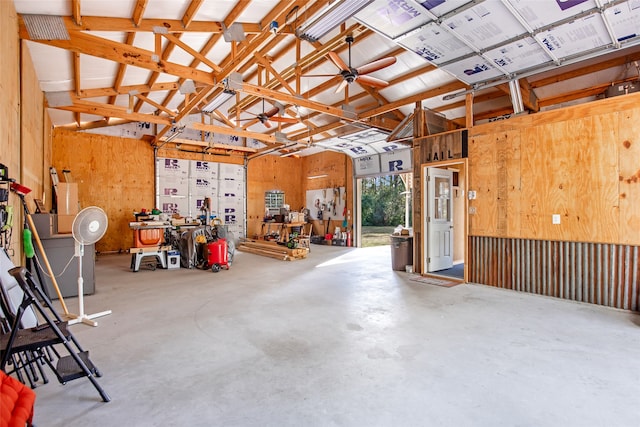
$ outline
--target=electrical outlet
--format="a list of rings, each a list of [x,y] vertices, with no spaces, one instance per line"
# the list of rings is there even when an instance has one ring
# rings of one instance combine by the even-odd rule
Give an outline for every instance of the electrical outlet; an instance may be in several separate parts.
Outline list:
[[[559,214],[553,214],[552,217],[552,224],[556,225],[561,224],[561,215]]]
[[[471,215],[476,214],[476,207],[474,206],[470,207],[469,206],[468,213]]]
[[[472,190],[471,190],[466,194],[468,194],[468,198],[469,200],[473,200],[476,199],[476,191]]]

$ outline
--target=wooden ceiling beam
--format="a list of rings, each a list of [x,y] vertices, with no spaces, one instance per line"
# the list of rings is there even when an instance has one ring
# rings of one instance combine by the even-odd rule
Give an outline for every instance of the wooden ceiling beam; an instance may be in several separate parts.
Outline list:
[[[259,53],[255,52],[254,56],[257,62],[264,66],[271,74],[281,85],[283,87],[292,95],[296,95],[296,92],[280,74],[272,67],[270,62],[263,56]]]
[[[72,60],[73,64],[72,64],[74,87],[74,95],[77,96],[81,88],[81,79],[80,58],[80,54],[73,52],[72,55]],[[81,122],[81,116],[80,112],[74,112],[74,118],[77,126],[79,126]]]
[[[192,23],[195,16],[197,12],[203,3],[204,0],[191,0],[191,1],[181,20],[181,22],[184,28],[189,28]]]
[[[223,33],[222,23],[215,21],[192,21],[192,17],[187,19],[186,15],[181,19],[142,19],[137,24],[129,18],[121,18],[97,16],[82,16],[82,24],[76,24],[73,17],[63,17],[68,32],[91,31],[139,32],[153,32],[155,27],[161,27],[166,29],[170,33],[185,33],[189,32],[212,33]],[[246,34],[260,34],[263,30],[260,24],[250,23],[241,23]],[[189,22],[186,26],[184,22]]]
[[[229,54],[220,64],[223,69],[223,71],[214,74],[216,82],[221,82],[245,63],[252,58],[254,52],[259,52],[262,46],[273,34],[269,29],[269,23],[273,21],[284,22],[287,14],[296,7],[300,8],[304,7],[306,2],[302,0],[288,0],[278,2],[276,6],[265,16],[262,23],[267,23],[262,32],[254,36],[249,43],[243,43],[243,49],[236,55]]]
[[[75,24],[79,26],[80,26],[82,25],[82,21],[81,8],[80,0],[72,0],[71,4],[72,6],[72,18]]]
[[[573,91],[555,95],[551,97],[540,99],[539,102],[540,106],[546,107],[572,101],[583,98],[599,95],[605,92],[611,85],[607,83]],[[637,81],[637,76],[629,80]]]
[[[430,89],[387,104],[367,111],[359,114],[359,118],[363,119],[376,116],[390,111],[420,101],[445,94],[449,92],[466,88],[467,85],[457,80],[443,85],[436,88]]]
[[[212,143],[204,141],[198,141],[180,138],[176,138],[169,142],[174,146],[174,147],[178,145],[186,145],[199,147],[203,147],[206,149],[202,151],[213,155],[212,150],[225,153],[233,152],[246,153],[256,153],[258,149],[250,147],[239,146],[233,145],[216,143]],[[162,143],[166,143],[165,139],[162,139],[158,142]]]
[[[172,117],[176,115],[176,112],[170,110],[164,106],[156,102],[141,94],[136,94],[132,96],[134,96],[144,102],[154,107],[158,110],[165,112],[167,114]]]
[[[134,9],[131,19],[135,26],[139,26],[143,16],[148,0],[137,0]],[[119,64],[118,69],[114,83],[113,87],[117,94],[120,89],[126,72],[127,66],[126,64]],[[125,44],[129,45],[133,45],[135,38],[135,32],[128,32],[126,37]],[[114,95],[110,97],[109,102],[111,104],[115,104],[117,97]]]
[[[166,34],[162,34],[165,38],[175,45],[176,45],[199,60],[200,62],[208,66],[213,70],[219,72],[223,69],[207,58],[199,52],[195,50],[179,39],[180,38],[169,33]]]
[[[146,122],[169,125],[172,121],[171,117],[162,116],[158,116],[151,114],[144,114],[127,111],[127,107],[113,106],[115,105],[97,103],[85,100],[75,99],[73,105],[69,106],[54,107],[57,109],[107,117],[116,117],[134,121]]]
[[[126,64],[119,64],[118,69],[114,82],[113,89],[116,92],[110,97],[109,102],[111,104],[115,104],[116,100],[116,96],[119,92],[126,72],[127,66]],[[128,33],[125,43],[132,46],[135,38],[135,33]]]
[[[482,94],[474,94],[473,99],[473,103],[476,104],[493,100],[505,97],[505,93],[500,90],[494,90],[488,91],[482,91]],[[434,111],[441,112],[458,108],[465,108],[467,103],[466,99],[462,97],[462,100],[457,102],[444,105],[433,109]]]
[[[307,108],[316,111],[351,121],[356,121],[347,117],[342,109],[327,105],[307,99],[304,99],[291,95],[246,83],[243,83],[242,88],[242,92],[252,95],[278,101],[288,104],[292,104]]]
[[[554,75],[549,77],[536,80],[529,78],[531,87],[533,89],[570,79],[586,75],[611,68],[631,63],[640,60],[640,52],[635,52],[628,55],[603,61],[598,63]]]
[[[216,119],[222,122],[231,128],[235,128],[237,126],[232,122],[223,114],[218,110],[215,110],[211,113],[210,118],[212,119]],[[215,117],[212,116],[215,114]]]
[[[321,126],[317,127],[312,130],[305,130],[295,134],[288,135],[288,139],[295,141],[299,141],[305,138],[316,136],[315,135],[329,131],[346,125],[340,120]]]
[[[117,118],[119,119],[103,119],[95,121],[81,123],[80,125],[74,124],[69,125],[55,126],[60,128],[72,130],[87,130],[100,128],[117,125],[127,124],[132,122],[132,120]]]
[[[142,22],[144,13],[148,4],[148,0],[136,0],[136,3],[134,7],[134,12],[133,10],[131,21],[137,29],[140,27]],[[97,18],[98,21],[101,21],[101,18]]]
[[[261,133],[242,130],[220,126],[204,124],[203,123],[193,122],[188,126],[196,130],[207,132],[221,133],[222,134],[235,136],[255,139],[269,144],[274,144],[278,143],[275,136],[268,135]]]
[[[233,23],[236,22],[239,17],[246,9],[249,5],[250,2],[246,1],[239,1],[224,19],[224,25],[229,26]],[[212,48],[216,45],[222,36],[222,33],[214,33],[205,44],[199,52],[203,55],[207,55]],[[163,102],[165,106],[169,104],[178,91],[179,86],[187,79],[180,79],[178,83],[178,87],[169,91]],[[185,100],[184,102],[180,103],[178,107],[179,111],[183,111],[186,107],[186,105],[194,105],[189,101]],[[195,68],[200,64],[200,60],[195,57],[189,66]]]
[[[346,49],[347,45],[344,41],[346,35],[351,34],[368,31],[361,24],[355,24],[345,30],[323,45],[316,42],[313,46],[317,46],[316,50],[303,58],[296,64],[290,66],[279,72],[280,76],[288,82],[293,81],[296,77],[296,70],[302,70],[311,67],[321,61],[326,60],[326,54],[339,48]],[[247,97],[230,109],[230,113],[234,113],[236,108],[243,110],[249,108],[259,101],[256,97]],[[276,89],[280,87],[278,80],[272,80],[264,86],[269,89]],[[246,79],[250,80],[255,77],[255,74]]]
[[[523,103],[525,108],[532,112],[538,112],[540,107],[539,108],[538,99],[531,86],[529,82],[526,78],[520,78],[519,81],[519,85],[521,90],[521,94],[523,99]]]
[[[539,107],[537,98],[526,79],[519,79],[518,83],[520,87],[523,103],[524,108],[530,111],[535,112],[539,111]],[[498,85],[494,87],[503,92],[507,96],[511,97],[511,90],[508,83],[504,83]]]
[[[162,60],[165,61],[168,59],[176,45],[178,44],[186,51],[199,60],[206,59],[204,55],[200,57],[198,52],[192,49],[181,41],[180,38],[183,33],[180,33],[175,36],[173,35],[166,34],[169,43],[162,54]],[[193,0],[183,15],[181,22],[185,27],[187,27],[202,4],[202,2],[198,0]],[[151,86],[156,82],[159,76],[159,73],[155,72],[149,78],[147,83]],[[218,71],[217,65],[210,61],[206,63],[215,71]],[[142,106],[142,103],[138,102],[135,109],[138,112]],[[163,106],[168,105],[169,99],[165,96]],[[180,80],[181,84],[185,80],[184,78]]]
[[[140,93],[147,93],[159,91],[178,90],[180,86],[175,82],[169,82],[165,83],[156,83],[151,86],[145,84],[121,86],[118,89],[112,88],[81,89],[78,98],[89,98],[105,96],[113,96],[127,94],[133,91]]]
[[[73,72],[74,88],[74,92],[76,96],[80,93],[81,87],[81,79],[80,58],[80,54],[76,52],[72,53],[73,62],[72,66]]]
[[[214,84],[213,74],[178,64],[164,61],[157,62],[153,60],[154,52],[138,48],[81,32],[70,34],[70,40],[32,40],[36,42],[56,47],[70,51],[90,55],[123,64],[132,65],[160,73],[165,73],[208,84]],[[22,39],[31,40],[21,19],[20,34]]]

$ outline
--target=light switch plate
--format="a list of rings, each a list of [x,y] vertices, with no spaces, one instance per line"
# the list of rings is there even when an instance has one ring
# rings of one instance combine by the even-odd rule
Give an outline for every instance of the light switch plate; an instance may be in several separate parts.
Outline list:
[[[561,224],[561,218],[560,214],[553,214],[552,217],[552,224],[558,225],[556,224]]]

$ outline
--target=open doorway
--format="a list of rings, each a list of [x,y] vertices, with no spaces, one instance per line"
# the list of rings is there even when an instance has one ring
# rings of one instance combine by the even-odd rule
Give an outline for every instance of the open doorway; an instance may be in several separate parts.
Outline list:
[[[422,174],[423,214],[423,226],[425,231],[422,244],[422,270],[425,274],[449,277],[464,280],[464,267],[466,248],[466,197],[465,181],[466,170],[464,161],[463,162],[439,163],[433,165],[423,166]]]
[[[358,247],[387,246],[391,244],[390,236],[396,228],[400,226],[407,229],[411,229],[413,224],[412,207],[412,191],[413,173],[409,172],[357,178],[355,188],[355,217],[354,225],[357,237],[355,242]]]

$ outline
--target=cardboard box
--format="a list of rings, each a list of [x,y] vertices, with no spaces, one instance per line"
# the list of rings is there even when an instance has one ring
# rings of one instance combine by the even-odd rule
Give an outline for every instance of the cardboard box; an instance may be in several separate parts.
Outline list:
[[[57,210],[58,215],[74,215],[79,212],[78,205],[78,188],[77,183],[58,183],[56,192]]]
[[[58,234],[65,234],[72,233],[72,226],[74,219],[76,215],[63,215],[57,214],[57,230]]]
[[[288,222],[291,223],[303,223],[304,221],[304,213],[296,212],[291,212],[289,213]]]

